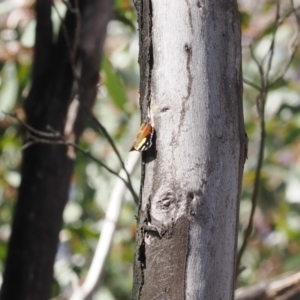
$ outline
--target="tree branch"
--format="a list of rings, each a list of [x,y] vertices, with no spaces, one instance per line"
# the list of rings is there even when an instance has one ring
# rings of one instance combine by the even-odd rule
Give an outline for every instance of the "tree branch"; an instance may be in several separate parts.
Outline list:
[[[286,274],[281,276],[274,279],[268,280],[264,282],[261,282],[255,285],[241,288],[237,289],[235,293],[235,300],[272,300],[276,299],[287,300],[293,300],[300,299],[300,290],[299,286],[300,280],[300,272],[296,272],[298,273]]]
[[[280,1],[276,0],[276,7],[275,28],[273,32],[271,44],[268,52],[261,63],[256,58],[251,45],[250,48],[251,56],[258,66],[261,83],[261,88],[245,78],[244,80],[245,83],[253,87],[259,91],[256,101],[257,109],[260,122],[259,124],[260,130],[259,148],[255,172],[255,176],[253,184],[253,189],[251,199],[252,206],[247,226],[244,235],[244,239],[237,256],[236,273],[238,277],[241,259],[241,258],[245,250],[253,228],[253,221],[258,199],[260,178],[263,162],[266,133],[265,124],[265,107],[268,93],[270,88],[280,80],[284,76],[290,65],[294,57],[296,51],[299,45],[299,34],[300,36],[299,27],[295,38],[292,44],[292,53],[288,62],[284,67],[281,73],[270,82],[269,79],[269,74],[272,66],[273,54],[274,56],[275,40],[276,34],[279,27],[282,23],[292,12],[297,16],[296,12],[300,6],[295,8],[292,1],[292,9],[281,18],[279,13],[280,9]],[[262,66],[263,66],[264,62],[267,57],[269,58],[265,72]]]
[[[33,145],[38,143],[55,145],[63,145],[70,146],[82,153],[96,162],[103,167],[109,172],[124,181],[125,185],[127,186],[133,197],[135,203],[138,203],[138,197],[133,188],[131,181],[130,176],[126,169],[125,165],[119,152],[111,137],[101,123],[92,115],[93,120],[101,130],[109,141],[117,155],[123,169],[127,177],[127,181],[123,178],[119,177],[119,174],[113,170],[104,163],[99,159],[92,155],[89,151],[82,148],[72,141],[68,140],[57,131],[49,126],[48,127],[49,132],[40,131],[34,128],[20,119],[16,113],[9,113],[3,112],[7,115],[15,119],[26,128],[30,135],[28,141],[22,147],[23,150]]]
[[[261,87],[257,85],[253,82],[245,78],[243,78],[244,83],[245,83],[250,86],[259,91],[261,90]]]
[[[78,287],[70,298],[70,300],[88,300],[92,295],[100,284],[101,276],[104,269],[105,263],[107,259],[114,234],[119,217],[123,200],[125,193],[125,189],[124,180],[120,180],[117,180],[111,194],[108,207],[106,212],[106,216],[104,222],[101,232],[101,236],[96,248],[95,254],[85,280],[81,287]],[[137,152],[132,152],[129,154],[128,165],[125,172],[129,175],[132,174],[139,160],[140,156]],[[119,174],[119,178],[124,178],[122,177],[126,175],[123,169]]]

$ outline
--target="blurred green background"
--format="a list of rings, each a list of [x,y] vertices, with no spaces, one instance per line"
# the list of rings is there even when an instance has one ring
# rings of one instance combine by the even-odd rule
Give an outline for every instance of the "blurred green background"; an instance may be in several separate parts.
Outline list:
[[[285,75],[268,93],[266,109],[266,126],[267,134],[258,205],[254,219],[254,230],[242,260],[243,269],[238,280],[238,286],[248,285],[299,267],[300,263],[300,143],[299,135],[300,119],[300,70],[299,66],[300,54],[297,50]],[[28,93],[33,52],[35,23],[34,0],[0,0],[0,275],[3,271],[6,249],[11,227],[13,208],[20,179],[19,171],[21,160],[22,131],[20,125],[12,118],[2,112],[16,112],[22,116],[22,104]],[[138,55],[138,36],[135,10],[130,0],[116,0],[113,18],[108,27],[98,95],[94,113],[112,136],[125,162],[140,121],[138,102],[139,69],[137,61]],[[67,299],[74,281],[81,283],[87,272],[99,237],[110,193],[116,178],[83,154],[78,153],[75,172],[72,181],[69,200],[64,215],[65,226],[60,235],[60,244],[55,265],[55,283],[53,287],[53,299]],[[136,208],[131,195],[127,193],[101,286],[94,299],[109,300],[123,300],[130,299],[132,283],[132,266],[134,250],[136,223]],[[243,71],[245,78],[259,84],[260,80],[258,69],[250,54],[249,45],[253,44],[253,51],[260,62],[269,51],[274,25],[276,7],[274,1],[262,0],[258,1],[240,0],[239,4],[241,13],[243,61]],[[251,196],[258,152],[259,134],[259,121],[256,106],[257,91],[248,85],[244,85],[244,109],[246,129],[249,137],[249,151],[244,173],[242,197],[240,211],[239,246],[243,237],[243,230],[247,224],[251,206]],[[299,30],[296,17],[292,14],[282,22],[276,34],[273,62],[270,77],[275,77],[290,59],[292,42]],[[107,140],[92,127],[88,125],[80,141],[81,146],[90,150],[93,155],[100,158],[116,171],[120,171],[120,165]],[[281,1],[280,14],[284,15],[291,7],[290,1]],[[138,193],[140,173],[138,169],[132,177],[134,188]],[[53,8],[53,22],[56,33],[60,25],[60,19]],[[66,9],[62,1],[54,1],[62,16]]]

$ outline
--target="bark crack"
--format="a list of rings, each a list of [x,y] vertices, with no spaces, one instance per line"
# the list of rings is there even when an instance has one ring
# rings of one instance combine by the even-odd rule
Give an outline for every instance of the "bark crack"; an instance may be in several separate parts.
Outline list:
[[[187,71],[188,79],[187,90],[187,94],[184,98],[183,97],[184,101],[182,101],[182,106],[180,114],[179,133],[181,128],[182,127],[186,112],[186,102],[189,98],[191,94],[192,86],[194,78],[193,77],[191,73],[191,69],[192,51],[192,47],[188,44],[187,43],[184,45],[184,49],[187,55],[186,69]]]
[[[154,63],[153,44],[152,36],[153,24],[153,17],[152,0],[149,0],[149,51],[148,55],[149,59],[149,65],[148,84],[148,88],[147,103],[148,107],[147,116],[148,117],[150,118],[149,114],[150,112],[151,98],[151,90],[152,72]],[[149,122],[151,121],[149,120],[148,120]]]
[[[139,0],[134,2],[137,10],[138,16],[140,48],[139,56],[140,72],[140,95],[141,121],[144,122],[151,123],[150,107],[151,103],[151,89],[152,73],[154,61],[153,56],[152,31],[153,30],[152,13],[152,0]],[[143,163],[142,166],[142,170],[138,221],[139,227],[137,235],[137,242],[135,263],[134,270],[135,274],[132,299],[140,299],[141,291],[144,285],[146,261],[146,252],[145,247],[146,229],[148,221],[148,212],[142,210],[142,194],[144,186],[145,174],[145,166],[148,154],[143,152],[142,159]],[[150,199],[143,200],[149,203]],[[146,210],[148,210],[149,205],[146,205]]]
[[[191,73],[191,69],[190,65],[192,57],[192,47],[190,45],[186,44],[185,46],[185,50],[187,54],[187,59],[186,68],[188,75],[188,81],[187,92],[187,96],[185,98],[186,101],[190,96],[192,87],[193,80],[193,77]]]
[[[192,20],[191,6],[189,2],[189,0],[185,0],[186,3],[188,8],[188,9],[189,25],[191,29],[192,33],[193,34],[194,34],[194,30]]]
[[[154,61],[153,56],[152,31],[153,24],[152,17],[152,0],[142,1],[141,0],[136,3],[138,11],[138,18],[140,38],[140,51],[139,55],[140,73],[141,78],[140,85],[140,96],[141,118],[142,122],[150,122],[150,115],[151,93],[151,89],[152,73]]]

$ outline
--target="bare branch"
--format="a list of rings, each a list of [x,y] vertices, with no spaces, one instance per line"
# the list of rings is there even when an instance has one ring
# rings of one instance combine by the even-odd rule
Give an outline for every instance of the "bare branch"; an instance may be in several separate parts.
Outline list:
[[[66,138],[49,126],[46,127],[50,132],[46,132],[37,130],[28,124],[24,122],[18,117],[16,113],[11,114],[9,113],[4,113],[10,116],[15,119],[26,128],[30,135],[28,140],[22,147],[23,150],[35,144],[41,143],[46,144],[59,145],[63,145],[70,146],[87,156],[99,164],[111,173],[119,177],[118,173],[111,169],[104,163],[99,159],[93,156],[89,151],[84,149],[79,146],[72,140]],[[121,178],[130,191],[136,204],[138,201],[138,197],[133,188],[131,183],[130,176],[127,172],[123,161],[114,143],[109,135],[103,126],[98,122],[102,126],[102,130],[106,132],[105,136],[109,136],[110,142],[113,146],[115,152],[116,152],[119,159],[121,163],[122,168],[125,172],[127,176],[127,181]],[[95,121],[97,119],[94,117]]]
[[[97,118],[90,112],[91,113],[91,117],[94,122],[103,134],[108,141],[109,142],[118,158],[123,170],[125,171],[129,185],[132,187],[131,183],[130,174],[128,174],[128,173],[123,160],[113,140],[105,128]],[[138,206],[138,199],[135,198],[135,201]]]
[[[280,26],[290,15],[294,13],[296,16],[297,19],[297,12],[300,8],[300,6],[299,4],[296,8],[294,5],[294,4],[293,0],[289,1],[291,2],[292,9],[285,13],[285,15],[281,17],[278,21],[278,25]]]
[[[257,59],[254,53],[253,48],[251,43],[249,46],[250,50],[250,53],[252,58],[255,62],[257,65],[259,71],[261,82],[261,87],[262,89],[265,85],[264,84],[264,79],[263,74],[264,74],[263,70],[262,65]]]
[[[258,199],[260,178],[261,176],[261,171],[263,163],[264,151],[266,134],[265,123],[265,106],[268,92],[270,87],[280,80],[285,74],[291,63],[299,44],[299,29],[292,44],[292,54],[288,62],[279,75],[273,79],[272,83],[269,82],[269,74],[272,66],[272,62],[274,54],[275,41],[276,33],[283,20],[289,16],[293,11],[296,15],[296,10],[292,2],[293,9],[280,19],[280,1],[276,0],[276,9],[275,26],[272,37],[270,48],[268,52],[261,63],[259,63],[254,54],[251,45],[250,48],[251,55],[258,67],[261,80],[261,88],[259,89],[259,93],[256,100],[257,109],[260,121],[260,131],[259,150],[258,154],[252,193],[251,200],[252,205],[247,227],[244,233],[244,239],[237,256],[236,273],[238,277],[241,258],[245,250],[253,228],[253,221]],[[262,66],[267,58],[269,57],[266,71],[263,70]],[[254,87],[253,83],[244,79],[244,82]]]
[[[252,286],[244,287],[237,289],[235,293],[235,300],[263,299],[265,300],[284,299],[286,300],[299,299],[300,293],[299,282],[300,284],[300,271],[295,273],[289,273],[282,276],[282,275],[274,279],[264,281],[259,283]]]
[[[276,0],[276,11],[275,22],[275,26],[272,37],[270,48],[267,54],[263,60],[263,63],[261,64],[264,64],[264,61],[268,56],[269,58],[267,65],[267,69],[265,73],[265,85],[267,85],[269,78],[269,73],[271,69],[274,54],[275,40],[276,34],[279,27],[280,11],[280,0]]]
[[[296,52],[298,48],[300,43],[300,38],[299,40],[300,34],[300,29],[299,31],[300,22],[296,22],[298,23],[298,29],[295,35],[295,37],[291,45],[291,53],[290,57],[288,61],[283,68],[282,68],[280,73],[274,78],[273,78],[271,82],[268,82],[268,88],[270,88],[283,78],[290,66],[292,62]],[[292,10],[295,14],[297,19],[300,17],[296,15],[296,10]]]
[[[109,167],[99,159],[92,155],[89,151],[82,148],[73,142],[66,140],[62,137],[60,135],[60,140],[52,140],[40,138],[33,135],[30,135],[30,140],[21,148],[25,149],[35,144],[39,144],[60,145],[71,146],[75,148],[78,151],[82,153],[96,162],[104,168],[109,172],[114,175],[121,179],[130,191],[135,201],[137,201],[138,197],[134,191],[132,187],[124,178],[120,177],[118,173]]]
[[[135,202],[136,203],[138,203],[138,199],[139,199],[132,186],[131,183],[127,182],[124,178],[119,176],[117,172],[114,171],[107,166],[100,160],[95,157],[88,151],[82,148],[75,144],[71,143],[70,145],[71,145],[77,150],[81,152],[93,160],[101,165],[108,171],[116,176],[122,180],[130,191],[132,195]]]
[[[119,217],[124,196],[125,192],[125,186],[123,181],[118,180],[115,185],[112,191],[103,226],[101,232],[101,236],[96,248],[95,254],[85,280],[81,287],[75,288],[73,295],[69,298],[72,300],[86,300],[90,298],[99,285],[103,271],[108,255],[114,234]],[[128,161],[128,165],[126,169],[126,174],[132,174],[139,160],[140,156],[138,153],[131,152]],[[119,174],[121,177],[125,176],[125,170],[121,170]]]
[[[63,0],[61,1],[65,4],[69,11],[70,11],[75,14],[76,12],[77,14],[76,9],[77,8],[73,8],[72,4],[68,1],[67,0]],[[78,8],[78,5],[77,6]]]
[[[263,164],[264,150],[266,133],[265,130],[265,122],[264,109],[265,99],[258,99],[261,97],[266,97],[267,94],[260,93],[257,98],[257,104],[259,112],[260,118],[260,132],[259,149],[256,168],[255,172],[255,176],[253,186],[253,190],[251,198],[251,204],[252,202],[251,210],[248,222],[248,224],[244,233],[244,239],[241,247],[238,253],[237,259],[236,270],[236,274],[239,274],[238,270],[240,265],[241,258],[246,248],[247,244],[252,232],[253,226],[253,221],[258,199],[259,187],[262,166]],[[261,104],[258,102],[261,101]]]
[[[259,91],[261,90],[261,87],[256,84],[253,82],[245,78],[243,78],[244,83],[245,83],[250,86]]]
[[[4,114],[9,116],[15,119],[30,132],[37,135],[41,137],[50,138],[59,138],[60,136],[61,135],[57,132],[52,132],[50,133],[43,131],[38,130],[34,128],[20,119],[17,114],[18,113],[8,113],[3,111]]]

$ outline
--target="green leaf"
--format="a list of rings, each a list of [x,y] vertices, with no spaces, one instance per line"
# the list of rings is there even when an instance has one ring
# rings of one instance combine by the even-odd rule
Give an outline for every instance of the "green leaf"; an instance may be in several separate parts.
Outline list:
[[[241,27],[244,29],[248,27],[249,25],[249,21],[250,23],[251,18],[250,14],[246,12],[242,12],[241,10],[240,15],[240,19]]]
[[[136,25],[135,27],[136,19],[136,14],[131,0],[116,0],[114,3],[113,15],[113,19],[121,22],[125,25],[128,26],[134,33],[136,30]]]
[[[126,113],[125,105],[128,101],[128,100],[124,86],[120,78],[107,58],[108,57],[104,57],[102,64],[102,68],[105,74],[105,78],[104,83],[108,91],[109,95],[116,106]]]

